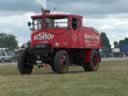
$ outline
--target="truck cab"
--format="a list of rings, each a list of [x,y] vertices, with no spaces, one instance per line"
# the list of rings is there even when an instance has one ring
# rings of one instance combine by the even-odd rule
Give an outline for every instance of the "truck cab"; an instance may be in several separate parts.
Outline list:
[[[40,45],[48,43],[51,47],[56,48],[56,47],[63,48],[71,48],[76,47],[78,46],[72,45],[71,46],[72,40],[73,39],[79,39],[77,38],[76,38],[78,34],[77,35],[78,30],[79,32],[81,27],[82,21],[81,22],[82,17],[80,16],[73,15],[57,14],[45,14],[47,15],[36,16],[32,16],[33,23],[32,24],[32,29],[33,31],[31,37],[32,37],[31,39],[32,45],[31,47],[33,48]],[[78,43],[77,41],[76,43]]]

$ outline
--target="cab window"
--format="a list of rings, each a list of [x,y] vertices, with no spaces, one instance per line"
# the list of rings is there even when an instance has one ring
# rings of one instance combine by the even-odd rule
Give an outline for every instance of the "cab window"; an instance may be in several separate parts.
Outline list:
[[[47,29],[60,28],[68,28],[68,18],[63,17],[59,18],[51,17],[48,17],[39,19],[37,18],[38,19],[33,19],[33,25],[32,29],[35,30]]]
[[[44,22],[45,26],[44,28],[49,28],[47,29],[54,28],[68,28],[68,18],[44,18]]]
[[[0,50],[0,56],[5,56],[5,54],[3,50]]]
[[[34,19],[33,22],[33,30],[41,30],[42,28],[42,19]]]
[[[73,30],[76,30],[78,27],[78,20],[76,18],[72,18],[72,26]]]

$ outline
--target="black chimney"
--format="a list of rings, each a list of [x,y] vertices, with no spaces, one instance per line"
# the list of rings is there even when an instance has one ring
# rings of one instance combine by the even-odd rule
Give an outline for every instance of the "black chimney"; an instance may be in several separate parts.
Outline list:
[[[42,15],[45,15],[50,14],[50,10],[44,10],[43,7],[41,11],[42,11]]]

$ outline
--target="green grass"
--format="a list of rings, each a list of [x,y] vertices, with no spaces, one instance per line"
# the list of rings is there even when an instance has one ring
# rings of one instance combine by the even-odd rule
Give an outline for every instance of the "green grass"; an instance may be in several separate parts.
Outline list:
[[[97,71],[99,72],[84,72],[82,68],[80,67],[72,67],[70,72],[65,74],[56,74],[50,71],[46,72],[42,69],[37,69],[35,66],[34,73],[33,71],[32,75],[21,75],[17,72],[17,68],[16,65],[0,65],[0,96],[128,96],[128,61],[108,61],[110,62],[105,61],[107,62],[102,62],[99,70]]]

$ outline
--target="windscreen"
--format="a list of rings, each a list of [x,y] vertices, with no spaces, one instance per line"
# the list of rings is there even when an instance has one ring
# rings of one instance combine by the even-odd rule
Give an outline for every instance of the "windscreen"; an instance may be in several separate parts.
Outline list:
[[[4,50],[0,50],[0,56],[5,56]]]
[[[45,26],[46,24],[45,28],[68,28],[68,18],[45,18],[44,20]]]
[[[37,30],[46,29],[61,28],[68,28],[68,18],[43,18],[39,19],[33,19],[33,30]]]

